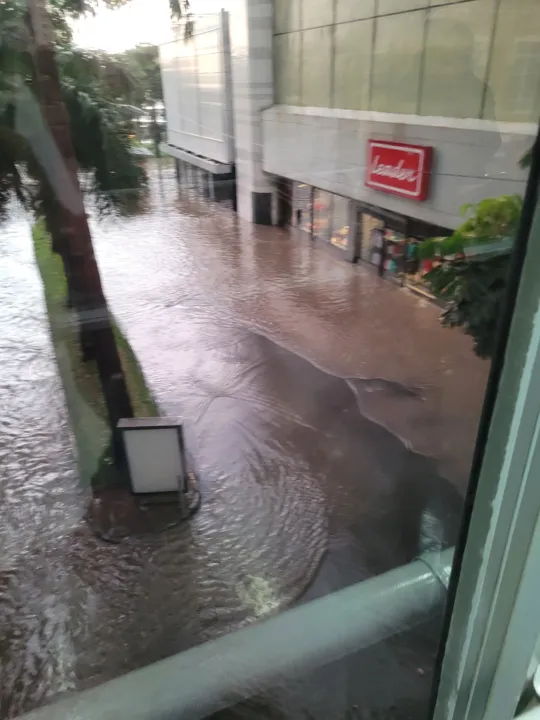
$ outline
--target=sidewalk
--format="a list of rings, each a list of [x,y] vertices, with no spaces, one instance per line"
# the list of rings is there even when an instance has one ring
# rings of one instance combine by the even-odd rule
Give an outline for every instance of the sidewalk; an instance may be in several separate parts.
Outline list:
[[[474,356],[471,339],[458,329],[443,328],[439,322],[440,308],[427,299],[378,277],[369,268],[340,261],[323,247],[313,244],[302,231],[248,226],[239,223],[240,232],[233,248],[226,236],[228,256],[235,261],[227,287],[236,286],[233,294],[223,287],[223,276],[214,275],[207,263],[197,279],[215,299],[255,332],[263,334],[331,374],[345,378],[356,397],[360,412],[400,437],[407,446],[436,460],[439,473],[451,481],[461,494],[465,492],[489,370],[489,362]],[[220,257],[225,250],[223,241],[214,232],[209,240]]]
[[[126,240],[109,247],[110,260],[101,252],[99,259],[106,276],[111,265],[111,281],[107,283],[108,293],[120,284],[117,302],[136,312],[131,328],[141,321],[137,308],[147,295],[158,305],[165,290],[171,295],[170,304],[219,324],[241,326],[270,339],[331,374],[347,379],[362,414],[386,427],[416,451],[436,459],[438,471],[463,494],[466,488],[490,363],[475,357],[470,339],[461,330],[443,328],[439,322],[440,308],[428,300],[376,276],[368,267],[342,262],[325,248],[312,243],[302,231],[250,225],[239,220],[231,210],[198,198],[178,198],[176,184],[170,180],[163,182],[159,206],[148,216],[112,222],[107,234],[119,233]],[[118,275],[119,266],[125,267],[125,283]],[[155,273],[157,286],[152,288],[151,273]],[[137,290],[134,296],[125,286],[129,284]],[[152,247],[147,246],[147,237],[152,236]],[[104,224],[96,227],[100,235]]]

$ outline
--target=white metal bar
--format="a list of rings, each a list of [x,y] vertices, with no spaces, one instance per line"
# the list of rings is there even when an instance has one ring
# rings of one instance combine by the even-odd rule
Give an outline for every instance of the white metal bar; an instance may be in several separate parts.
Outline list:
[[[427,557],[293,609],[258,624],[214,640],[25,716],[25,720],[177,720],[201,718],[290,678],[293,674],[306,672],[346,656],[424,621],[432,611],[439,609],[446,596],[445,583],[454,554],[452,549]]]
[[[540,617],[532,609],[538,607],[540,552],[538,540],[540,505],[540,326],[540,203],[531,231],[506,353],[475,500],[443,664],[438,697],[434,716],[435,720],[511,720],[527,678],[527,671],[540,631]]]
[[[532,708],[517,716],[516,720],[540,720],[540,705],[537,704]]]

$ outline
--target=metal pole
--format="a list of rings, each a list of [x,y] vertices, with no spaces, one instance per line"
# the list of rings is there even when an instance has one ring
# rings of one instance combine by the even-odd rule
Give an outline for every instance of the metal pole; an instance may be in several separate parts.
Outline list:
[[[24,716],[24,720],[153,720],[191,720],[201,718],[287,680],[297,672],[304,673],[348,655],[416,625],[426,619],[432,611],[440,608],[446,597],[446,584],[454,550],[446,550],[300,606],[260,623],[209,642]]]

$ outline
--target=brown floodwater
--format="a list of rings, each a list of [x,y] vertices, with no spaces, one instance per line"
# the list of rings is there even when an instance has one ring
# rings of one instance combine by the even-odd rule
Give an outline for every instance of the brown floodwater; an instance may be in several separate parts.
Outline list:
[[[88,687],[264,617],[300,599],[306,600],[407,562],[421,552],[454,543],[488,366],[473,356],[467,337],[440,327],[436,307],[315,246],[303,235],[241,223],[225,206],[208,203],[192,192],[179,193],[171,166],[152,167],[151,202],[142,214],[126,218],[92,219],[94,243],[109,303],[136,353],[162,413],[184,419],[187,449],[201,482],[202,507],[187,525],[155,537],[133,538],[114,546],[95,539],[84,520],[89,490],[80,485],[68,416],[49,334],[40,281],[33,258],[27,218],[16,207],[0,232],[0,466],[0,717],[14,717],[65,692]],[[421,657],[398,661],[404,688],[404,666],[415,678],[414,693],[426,692],[430,668],[417,672]],[[385,653],[390,674],[397,653]]]

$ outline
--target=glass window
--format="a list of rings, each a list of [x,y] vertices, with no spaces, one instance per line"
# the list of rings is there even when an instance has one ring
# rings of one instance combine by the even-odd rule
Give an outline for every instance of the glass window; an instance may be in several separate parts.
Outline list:
[[[468,2],[434,8],[430,11],[427,33],[420,113],[428,115],[474,118],[479,118],[483,102],[493,103],[491,92],[485,85],[486,72],[495,4],[486,2]],[[487,90],[489,97],[483,98]]]
[[[516,2],[509,0],[503,0],[499,6],[488,79],[488,87],[493,96],[493,102],[485,107],[484,117],[504,121],[536,122],[540,114],[540,4],[534,0],[520,0]]]
[[[371,18],[375,16],[375,0],[337,0],[336,13],[336,22],[339,23],[367,18]]]
[[[274,5],[274,29],[276,33],[285,33],[301,29],[300,18],[302,0],[275,0]]]
[[[313,188],[303,183],[294,183],[293,196],[294,200],[293,213],[293,225],[311,234],[312,230],[312,210]]]
[[[434,295],[429,289],[429,285],[426,281],[425,275],[436,266],[438,263],[432,259],[422,259],[419,255],[418,249],[422,241],[415,238],[408,237],[406,247],[404,284],[412,290],[430,299],[434,299]]]
[[[371,72],[372,44],[374,20],[364,20],[364,21],[344,23],[335,27],[335,43],[334,94],[333,101],[334,107],[360,110],[369,108],[369,87]]]
[[[341,249],[347,249],[350,237],[349,214],[349,200],[340,196],[334,195],[333,200],[331,228],[332,228],[331,237],[331,243],[335,246]]]
[[[381,17],[377,19],[375,46],[373,61],[372,109],[387,112],[409,113],[413,114],[417,112],[420,71],[425,21],[425,10]]]
[[[330,91],[330,81],[331,65],[328,61],[331,50],[332,27],[324,27],[319,29],[304,30],[302,34],[302,104],[306,106],[318,106],[327,107],[331,104]]]
[[[328,0],[303,0],[302,7],[302,27],[306,29],[324,26],[331,25],[333,18],[333,2]]]
[[[223,3],[190,0],[0,0],[0,717],[148,720],[192,717],[297,720],[512,720],[523,685],[538,664],[540,556],[540,206],[539,66],[540,0],[240,0]]]
[[[405,267],[407,245],[405,235],[389,228],[385,228],[384,235],[384,270],[386,274],[397,280],[401,280]]]
[[[380,15],[398,13],[414,10],[427,7],[429,4],[429,0],[378,0],[378,14]]]
[[[318,239],[328,241],[330,240],[330,234],[332,210],[332,194],[318,189],[314,189],[313,235]]]
[[[362,213],[361,220],[361,259],[378,267],[381,265],[382,255],[384,240],[384,223],[379,219],[372,216],[367,213]]]
[[[273,46],[274,50],[274,90],[276,103],[296,105],[300,104],[300,58],[302,38],[300,31],[274,36]]]

